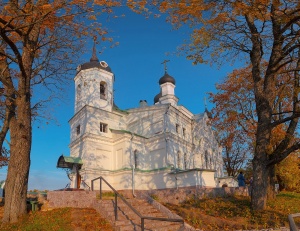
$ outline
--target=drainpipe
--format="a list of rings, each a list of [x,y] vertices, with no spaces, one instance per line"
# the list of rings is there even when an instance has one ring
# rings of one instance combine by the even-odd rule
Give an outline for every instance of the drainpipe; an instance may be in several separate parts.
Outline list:
[[[135,175],[135,167],[133,163],[133,158],[134,158],[132,154],[132,141],[134,137],[134,135],[135,134],[131,133],[130,144],[130,156],[132,172],[132,193],[133,197],[136,197],[134,190],[135,192],[135,179],[134,181]]]

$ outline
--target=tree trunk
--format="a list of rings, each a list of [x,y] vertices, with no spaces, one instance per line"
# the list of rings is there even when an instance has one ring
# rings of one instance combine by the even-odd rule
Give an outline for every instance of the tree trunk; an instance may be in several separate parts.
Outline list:
[[[19,96],[16,101],[17,107],[17,111],[15,117],[11,120],[10,124],[11,150],[11,154],[8,169],[8,171],[5,188],[6,186],[5,200],[3,222],[16,222],[23,215],[27,213],[26,197],[27,197],[28,180],[30,164],[31,138],[31,125],[30,102],[30,94],[29,93]]]
[[[261,164],[262,158],[258,158],[256,155],[253,160],[253,185],[251,195],[251,204],[253,209],[256,210],[262,210],[266,207],[267,193],[267,187],[268,173],[265,169],[263,164]]]
[[[253,210],[263,210],[266,208],[267,196],[269,181],[269,176],[270,172],[267,166],[268,157],[267,150],[268,145],[270,142],[270,138],[271,130],[269,125],[271,116],[270,109],[267,98],[262,94],[256,98],[257,109],[258,117],[258,123],[256,135],[256,143],[254,156],[253,161],[253,189],[251,195],[251,205]]]
[[[275,189],[275,183],[276,179],[275,170],[275,165],[270,165],[272,166],[268,166],[268,178],[269,178],[268,182],[267,199],[270,200],[274,200],[276,198]]]

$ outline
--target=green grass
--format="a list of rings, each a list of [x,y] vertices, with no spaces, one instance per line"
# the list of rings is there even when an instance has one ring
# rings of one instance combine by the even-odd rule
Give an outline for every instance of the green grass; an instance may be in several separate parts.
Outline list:
[[[209,230],[227,230],[250,229],[279,228],[277,227],[288,227],[288,215],[294,213],[300,213],[300,194],[288,192],[278,194],[276,199],[268,202],[266,211],[252,211],[250,205],[250,198],[248,197],[237,196],[224,198],[189,199],[180,205],[168,204],[164,204],[177,213],[185,219],[185,220],[196,228],[202,229],[206,231]],[[296,222],[299,223],[300,219],[296,218]]]
[[[22,218],[22,220],[17,223],[13,224],[1,224],[0,229],[3,231],[15,230],[30,231],[39,231],[43,230],[56,231],[72,231],[73,229],[71,225],[71,216],[69,216],[70,212],[70,208],[64,208],[60,209],[56,209],[51,211],[45,212],[34,212]]]
[[[113,230],[111,226],[108,221],[104,219],[93,209],[85,208],[87,209],[65,208],[61,208],[48,211],[39,211],[30,213],[22,218],[19,222],[12,224],[2,224],[0,221],[0,230],[3,231],[72,231],[77,229],[75,228],[79,228],[79,230],[91,230],[96,231],[100,230],[111,231]]]
[[[102,199],[106,200],[107,199],[114,199],[115,197],[115,193],[113,191],[109,191],[107,192],[102,192]],[[97,194],[96,198],[99,199],[100,199],[100,194],[101,193]]]

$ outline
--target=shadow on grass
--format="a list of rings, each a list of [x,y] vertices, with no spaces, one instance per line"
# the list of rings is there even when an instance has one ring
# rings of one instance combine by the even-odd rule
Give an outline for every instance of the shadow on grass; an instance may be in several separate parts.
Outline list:
[[[271,228],[288,227],[288,215],[294,211],[300,211],[300,194],[288,193],[284,193],[283,195],[279,194],[275,200],[269,202],[266,210],[262,211],[253,211],[251,208],[250,197],[237,196],[221,198],[205,198],[201,199],[195,198],[189,198],[184,202],[179,205],[169,204],[164,205],[177,213],[185,219],[185,220],[196,228],[207,230],[227,230],[250,229],[262,229]]]

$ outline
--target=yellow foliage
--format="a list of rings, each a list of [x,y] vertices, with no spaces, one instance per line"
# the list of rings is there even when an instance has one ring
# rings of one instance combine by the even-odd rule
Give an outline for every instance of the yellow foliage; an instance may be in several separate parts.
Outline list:
[[[291,190],[295,191],[300,192],[300,159],[297,152],[292,154],[290,154],[287,158],[277,165],[276,171],[276,175],[277,175],[281,182],[287,190]]]

